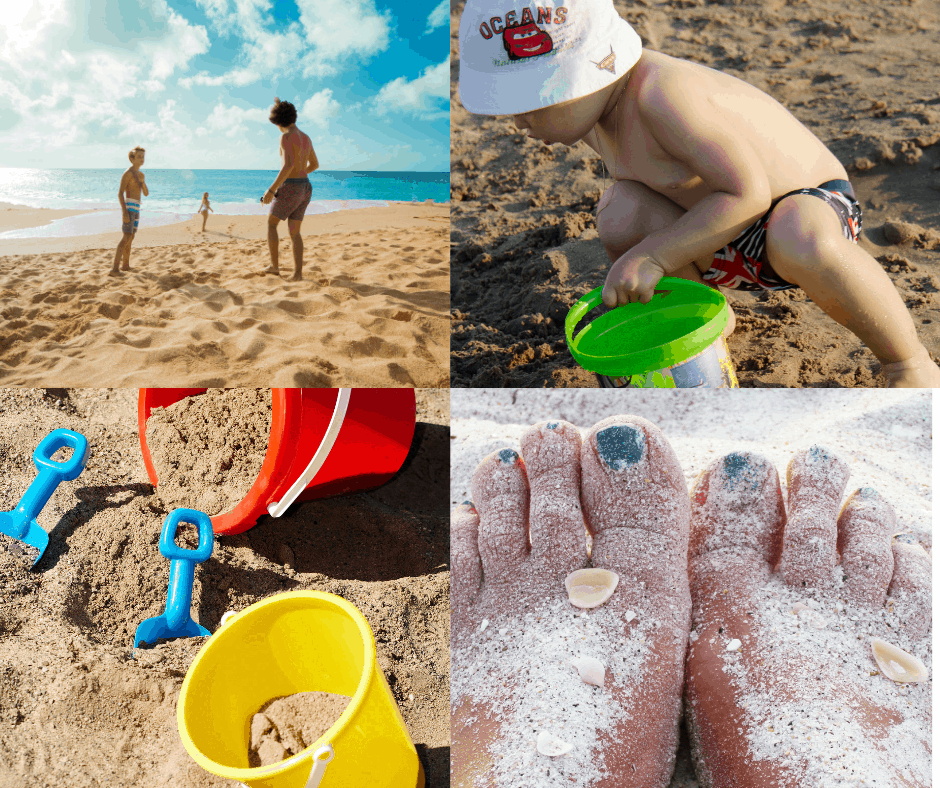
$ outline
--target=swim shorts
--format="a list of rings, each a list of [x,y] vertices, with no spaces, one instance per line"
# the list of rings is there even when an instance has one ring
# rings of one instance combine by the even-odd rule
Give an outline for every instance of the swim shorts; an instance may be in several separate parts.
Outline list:
[[[129,218],[129,222],[122,222],[122,231],[126,234],[135,234],[138,228],[140,213],[140,205],[139,201],[125,198],[125,204]]]
[[[302,220],[312,195],[312,187],[308,178],[295,178],[286,180],[275,195],[275,199],[271,205],[270,214],[281,220]]]
[[[862,226],[861,210],[850,182],[843,180],[832,180],[815,187],[801,189],[790,192],[774,200],[766,213],[743,231],[730,243],[714,254],[712,265],[702,276],[708,285],[748,291],[793,289],[799,287],[782,279],[763,258],[766,244],[766,228],[771,213],[777,204],[786,197],[799,194],[808,194],[824,200],[836,211],[842,223],[843,235],[848,239],[856,242]]]

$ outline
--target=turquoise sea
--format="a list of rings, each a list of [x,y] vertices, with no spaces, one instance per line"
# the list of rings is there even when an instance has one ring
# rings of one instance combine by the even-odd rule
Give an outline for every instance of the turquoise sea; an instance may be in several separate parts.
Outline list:
[[[0,201],[31,207],[82,210],[88,214],[57,220],[46,226],[0,233],[0,238],[53,237],[93,234],[114,229],[115,222],[120,223],[117,191],[123,169],[54,169],[0,168]],[[260,198],[276,177],[278,170],[169,170],[143,168],[151,196],[143,199],[140,228],[184,221],[196,214],[204,192],[208,192],[214,213],[232,215],[264,215],[269,209],[259,203]],[[392,202],[449,201],[449,173],[316,171],[310,175],[313,192],[307,215],[343,210],[386,205]]]

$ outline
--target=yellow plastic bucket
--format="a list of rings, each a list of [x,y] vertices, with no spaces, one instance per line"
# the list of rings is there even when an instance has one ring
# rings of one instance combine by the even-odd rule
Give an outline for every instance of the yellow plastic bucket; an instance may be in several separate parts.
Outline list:
[[[177,708],[178,729],[186,750],[202,768],[224,778],[239,781],[252,788],[367,788],[424,788],[424,775],[416,751],[386,679],[377,664],[374,637],[368,623],[356,607],[340,597],[323,592],[299,591],[276,595],[229,616],[197,655],[183,682]],[[269,699],[311,690],[349,695],[352,699],[336,723],[312,746],[277,764],[251,769],[248,759],[251,717]]]

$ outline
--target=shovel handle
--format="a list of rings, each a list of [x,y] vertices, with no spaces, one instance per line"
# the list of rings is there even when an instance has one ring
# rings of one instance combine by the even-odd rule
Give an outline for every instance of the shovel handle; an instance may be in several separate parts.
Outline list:
[[[43,439],[34,451],[33,460],[39,473],[24,493],[16,509],[5,516],[4,532],[13,537],[22,540],[27,533],[31,521],[35,520],[62,481],[72,480],[78,477],[84,468],[88,458],[89,446],[87,439],[81,434],[62,428],[53,431]],[[73,447],[73,454],[67,461],[59,462],[51,459],[52,455],[61,448],[67,446]]]
[[[213,549],[213,532],[211,520],[205,513],[195,510],[184,508],[179,508],[170,513],[165,520],[159,544],[159,549],[162,555],[171,560],[182,560],[201,564],[211,556]],[[181,522],[189,523],[197,526],[199,539],[197,548],[191,549],[179,547],[174,541],[177,529]]]

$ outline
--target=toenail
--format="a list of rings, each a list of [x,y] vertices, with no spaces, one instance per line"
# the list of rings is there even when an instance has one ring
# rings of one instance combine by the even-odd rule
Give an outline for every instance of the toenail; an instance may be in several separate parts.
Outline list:
[[[859,490],[859,495],[866,497],[878,497],[878,493],[876,489],[872,487],[864,487]]]
[[[462,503],[462,506],[467,507],[470,511],[475,512],[476,512],[476,508],[472,501],[466,500]]]
[[[616,425],[601,430],[596,435],[598,453],[607,466],[614,470],[620,470],[627,466],[635,464],[643,457],[645,437],[641,430],[627,425]]]
[[[504,449],[499,452],[498,456],[500,461],[506,464],[514,464],[518,460],[519,456],[513,449]]]
[[[808,455],[811,462],[820,462],[827,461],[832,459],[832,455],[826,448],[819,446],[812,446],[809,450]]]
[[[749,484],[752,490],[756,490],[760,482],[760,475],[759,471],[763,469],[763,464],[753,465],[746,455],[739,453],[731,453],[724,458],[724,465],[727,489],[744,484]]]
[[[913,533],[903,533],[894,535],[893,539],[899,542],[914,545],[920,546],[920,542]]]
[[[546,428],[550,430],[554,430],[558,427],[558,423],[556,422],[551,422],[546,425]]]

